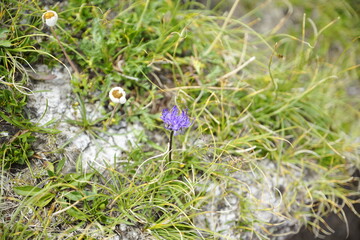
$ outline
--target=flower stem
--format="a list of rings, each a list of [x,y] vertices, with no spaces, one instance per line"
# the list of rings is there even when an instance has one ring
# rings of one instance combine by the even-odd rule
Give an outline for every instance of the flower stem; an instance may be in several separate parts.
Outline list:
[[[79,72],[77,68],[68,55],[65,50],[63,46],[56,33],[52,27],[50,27],[50,29],[52,33],[58,42],[67,60],[73,69],[74,71],[78,78],[80,76]]]
[[[110,124],[115,114],[119,109],[120,105],[120,103],[117,103],[114,108],[109,119],[106,121],[105,126],[106,127]]]
[[[169,143],[169,162],[173,161],[172,160],[172,149],[173,139],[174,131],[172,131],[170,132]]]

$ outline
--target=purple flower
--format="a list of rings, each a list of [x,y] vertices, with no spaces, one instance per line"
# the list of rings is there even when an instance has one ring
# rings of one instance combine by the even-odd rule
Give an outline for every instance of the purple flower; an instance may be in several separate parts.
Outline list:
[[[161,119],[164,121],[166,129],[174,131],[176,135],[179,131],[180,131],[189,127],[191,124],[189,117],[187,114],[187,111],[182,111],[181,114],[178,114],[179,110],[175,105],[171,110],[165,109],[162,112],[162,114]]]

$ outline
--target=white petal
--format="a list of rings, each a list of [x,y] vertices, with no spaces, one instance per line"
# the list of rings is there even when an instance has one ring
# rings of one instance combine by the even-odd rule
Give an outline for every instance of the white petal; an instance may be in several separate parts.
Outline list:
[[[122,104],[126,103],[126,97],[124,96],[120,98],[120,103]]]
[[[109,97],[111,101],[115,103],[119,103],[124,104],[126,101],[126,92],[120,87],[115,87],[111,89],[109,93]],[[114,91],[119,91],[121,93],[121,97],[119,98],[115,97],[113,94]]]
[[[45,12],[42,16],[43,21],[44,21],[47,26],[52,27],[56,25],[58,19],[58,15],[55,11],[49,10]]]

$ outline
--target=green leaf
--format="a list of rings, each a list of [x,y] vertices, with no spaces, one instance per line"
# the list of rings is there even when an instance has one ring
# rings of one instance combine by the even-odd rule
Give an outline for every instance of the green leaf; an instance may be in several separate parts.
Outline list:
[[[64,166],[66,161],[66,158],[61,158],[63,159],[60,159],[56,167],[55,173],[58,174],[60,173]]]
[[[7,29],[0,28],[0,39],[5,39],[6,37],[6,33],[11,32]]]
[[[54,199],[55,195],[54,193],[46,192],[42,194],[41,194],[34,199],[36,199],[35,204],[36,206],[41,207],[45,207],[47,205]]]
[[[42,189],[34,186],[22,186],[20,187],[14,187],[14,192],[19,195],[26,196],[33,196],[39,193]]]
[[[87,220],[88,218],[88,216],[84,213],[79,210],[80,209],[75,208],[71,208],[65,211],[71,216],[79,220]]]
[[[64,197],[68,199],[73,201],[77,201],[81,199],[84,196],[79,192],[69,192],[65,194]]]
[[[11,124],[16,126],[20,128],[25,128],[25,127],[22,123],[18,122],[15,118],[11,118],[6,115],[2,112],[0,112],[0,117],[2,118],[9,123],[11,123]]]
[[[11,47],[11,45],[12,45],[10,41],[6,40],[0,40],[0,47]]]
[[[46,170],[50,171],[50,172],[54,173],[54,166],[51,162],[47,161],[44,162],[44,163]]]
[[[65,181],[72,181],[78,178],[81,174],[79,173],[69,173],[65,175],[64,178]]]
[[[46,206],[48,204],[52,201],[55,196],[55,194],[50,192],[43,192],[45,191],[41,188],[33,186],[23,186],[19,187],[14,187],[14,189],[15,193],[16,193],[23,196],[34,196],[34,202],[35,206],[42,207]]]
[[[80,174],[80,176],[79,176],[75,179],[72,181],[68,183],[74,186],[74,187],[78,187],[86,185],[89,180],[91,179],[94,174],[95,173],[89,173],[85,174]]]

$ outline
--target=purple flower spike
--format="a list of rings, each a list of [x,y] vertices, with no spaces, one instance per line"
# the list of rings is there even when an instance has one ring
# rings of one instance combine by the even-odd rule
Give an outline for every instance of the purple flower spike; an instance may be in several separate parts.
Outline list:
[[[162,112],[162,114],[161,119],[164,121],[166,129],[171,130],[175,132],[175,135],[180,131],[189,127],[191,124],[189,117],[187,114],[187,111],[182,111],[181,114],[178,114],[179,110],[175,105],[171,110],[165,109]]]

